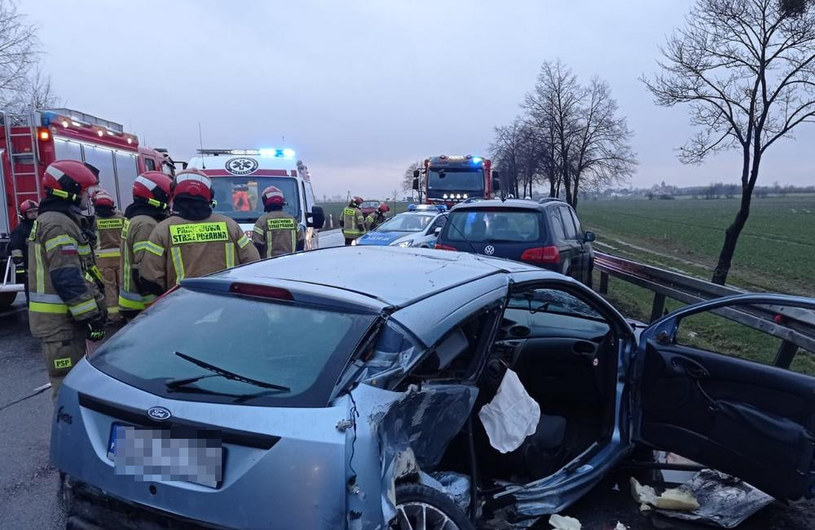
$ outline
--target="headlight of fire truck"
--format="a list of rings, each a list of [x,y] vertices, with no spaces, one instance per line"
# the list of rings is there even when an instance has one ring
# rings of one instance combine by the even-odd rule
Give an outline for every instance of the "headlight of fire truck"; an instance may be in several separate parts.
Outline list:
[[[448,194],[443,194],[442,198],[444,199],[448,199]]]

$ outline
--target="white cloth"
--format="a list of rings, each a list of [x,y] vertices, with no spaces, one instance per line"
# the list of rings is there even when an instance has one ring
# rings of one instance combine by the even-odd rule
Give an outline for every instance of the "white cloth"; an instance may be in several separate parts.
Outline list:
[[[526,437],[535,432],[540,419],[540,407],[528,394],[514,371],[507,369],[497,392],[493,400],[482,407],[478,414],[488,436],[491,445],[501,453],[506,453],[514,450],[521,446]]]

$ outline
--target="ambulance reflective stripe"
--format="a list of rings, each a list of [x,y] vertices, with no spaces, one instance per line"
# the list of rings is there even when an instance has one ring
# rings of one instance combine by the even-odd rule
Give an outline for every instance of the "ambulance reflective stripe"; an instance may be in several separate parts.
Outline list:
[[[169,226],[170,236],[170,241],[172,245],[178,245],[190,243],[194,243],[220,241],[229,241],[229,234],[226,222],[206,222],[208,223],[185,224],[177,224]]]
[[[68,308],[72,316],[76,317],[84,314],[98,309],[97,302],[93,299],[81,303],[73,305],[69,305]]]
[[[29,310],[33,312],[56,314],[68,314],[68,306],[57,294],[47,294],[39,292],[34,293],[30,293]]]
[[[102,219],[104,218],[96,218],[96,226],[98,230],[104,230],[119,229],[124,226],[124,219],[118,218]]]
[[[155,255],[160,257],[164,255],[165,249],[159,245],[149,241],[145,242],[145,246],[143,250],[147,251]],[[136,249],[134,245],[134,252]]]
[[[78,251],[78,242],[73,238],[67,235],[60,235],[49,240],[45,242],[45,250],[48,252],[59,246],[64,247],[68,247],[68,250]]]
[[[176,284],[180,283],[185,277],[185,272],[180,248],[176,247],[172,247],[170,250],[176,277]]]
[[[225,255],[226,267],[227,269],[231,268],[235,266],[235,245],[232,243],[225,243]]]
[[[121,256],[121,250],[113,248],[115,249],[105,249],[99,250],[95,253],[97,258],[117,258]]]

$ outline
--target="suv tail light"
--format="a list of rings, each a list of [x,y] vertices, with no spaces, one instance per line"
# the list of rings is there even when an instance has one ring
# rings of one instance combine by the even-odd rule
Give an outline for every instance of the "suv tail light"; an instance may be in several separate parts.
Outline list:
[[[452,251],[456,251],[458,250],[454,247],[438,243],[435,243],[434,248],[436,249]]]
[[[524,261],[533,263],[556,264],[560,262],[560,258],[558,248],[555,246],[548,246],[544,247],[538,247],[525,250],[521,256],[521,260]]]

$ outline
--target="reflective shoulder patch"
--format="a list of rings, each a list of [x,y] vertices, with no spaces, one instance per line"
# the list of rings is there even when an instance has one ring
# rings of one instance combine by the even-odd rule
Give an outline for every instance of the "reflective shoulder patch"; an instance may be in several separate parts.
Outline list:
[[[177,245],[191,243],[205,242],[226,241],[230,240],[226,222],[205,222],[207,223],[185,224],[177,224],[169,226],[171,245]]]

